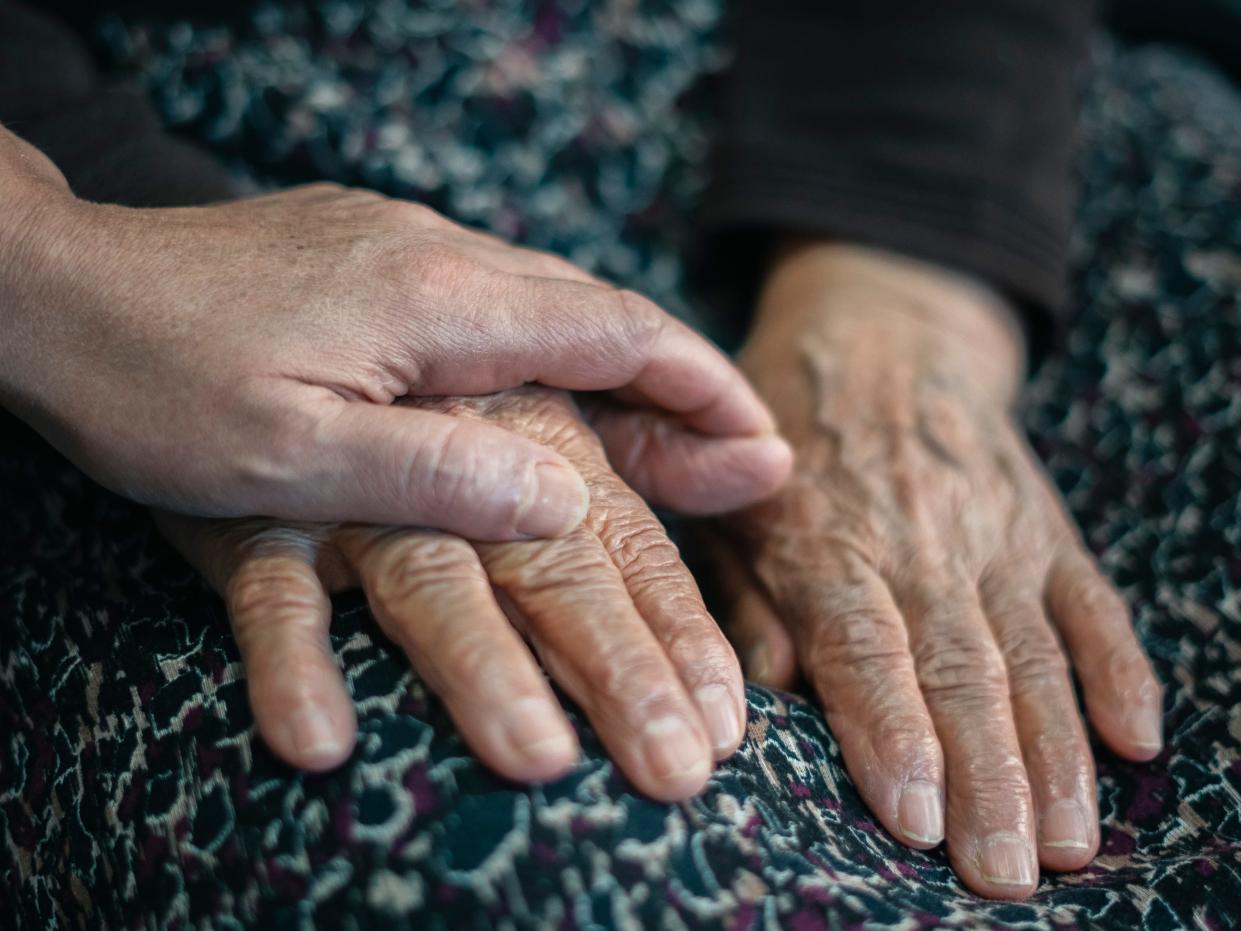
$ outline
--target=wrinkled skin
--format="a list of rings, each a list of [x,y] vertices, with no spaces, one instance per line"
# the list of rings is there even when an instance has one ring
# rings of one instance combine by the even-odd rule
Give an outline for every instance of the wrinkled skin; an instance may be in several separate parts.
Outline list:
[[[795,474],[780,493],[729,521],[728,578],[736,580],[733,636],[751,677],[788,687],[799,668],[823,704],[850,771],[868,805],[892,834],[913,847],[930,848],[945,839],[952,864],[967,886],[986,897],[1021,898],[1032,893],[1041,866],[1069,871],[1090,862],[1100,844],[1093,761],[1070,681],[1062,640],[1083,688],[1089,718],[1111,750],[1131,760],[1150,760],[1160,749],[1161,691],[1133,634],[1124,603],[1096,567],[1009,413],[1022,375],[1022,345],[998,297],[929,266],[857,248],[802,243],[776,262],[741,362],[795,449]]]
[[[360,584],[383,630],[404,649],[418,674],[441,696],[464,738],[482,760],[504,776],[523,781],[552,780],[574,764],[577,740],[540,670],[540,665],[583,709],[611,754],[638,789],[657,799],[680,800],[700,791],[715,761],[732,754],[744,734],[745,704],[739,665],[659,521],[608,464],[601,444],[566,393],[526,387],[489,397],[416,402],[420,408],[472,423],[490,423],[547,445],[571,462],[590,488],[591,504],[582,526],[557,540],[470,544],[460,537],[418,529],[353,525],[294,525],[265,521],[214,521],[159,515],[161,528],[224,596],[247,673],[251,703],[259,731],[275,753],[294,765],[316,770],[332,768],[348,756],[354,739],[356,720],[327,639],[330,610],[326,592]],[[598,414],[602,429],[646,452],[636,462],[677,459],[677,434],[645,413],[615,410]],[[705,489],[726,476],[665,469],[664,490],[672,500],[705,500]],[[775,482],[752,482],[743,495],[751,501],[771,492],[789,466],[786,457]]]
[[[725,453],[760,469],[776,445],[769,415],[734,366],[703,339],[645,298],[593,279],[561,258],[515,247],[455,223],[421,205],[323,183],[206,207],[137,209],[78,201],[48,159],[0,127],[0,402],[28,421],[96,480],[138,501],[201,516],[272,515],[296,519],[415,523],[491,540],[554,536],[578,526],[586,510],[586,491],[575,469],[558,453],[515,433],[425,409],[392,407],[394,397],[488,393],[528,383],[619,394],[625,401],[667,413],[701,438],[688,455]]]

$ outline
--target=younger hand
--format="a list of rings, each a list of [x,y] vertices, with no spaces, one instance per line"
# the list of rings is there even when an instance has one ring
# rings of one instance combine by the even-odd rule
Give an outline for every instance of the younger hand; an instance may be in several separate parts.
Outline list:
[[[450,221],[420,205],[325,183],[209,207],[139,210],[77,201],[48,160],[0,127],[0,401],[30,422],[94,478],[137,501],[204,516],[271,515],[295,519],[417,523],[493,540],[554,536],[575,528],[586,509],[586,488],[565,457],[530,439],[482,422],[389,404],[397,396],[484,394],[532,382],[576,390],[617,390],[628,403],[669,414],[705,439],[743,440],[727,454],[755,469],[743,443],[771,430],[770,416],[731,364],[708,343],[647,300],[597,281],[560,258],[514,247]]]

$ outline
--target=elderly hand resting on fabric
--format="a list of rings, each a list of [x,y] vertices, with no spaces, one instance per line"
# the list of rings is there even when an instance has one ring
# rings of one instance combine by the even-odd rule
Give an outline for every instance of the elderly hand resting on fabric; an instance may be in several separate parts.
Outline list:
[[[357,525],[297,525],[260,521],[214,521],[159,515],[165,533],[224,596],[246,668],[251,702],[260,732],[275,752],[294,765],[321,770],[341,763],[353,745],[356,718],[327,639],[330,611],[325,592],[361,584],[381,626],[445,703],[465,739],[484,762],[511,779],[542,781],[562,774],[577,759],[577,741],[538,664],[583,708],[610,753],[638,788],[656,799],[684,799],[702,789],[715,761],[731,754],[744,736],[744,686],[734,653],[704,606],[697,588],[659,522],[622,477],[649,491],[658,481],[660,498],[699,509],[768,495],[787,472],[787,458],[747,472],[749,458],[703,463],[683,454],[693,439],[665,418],[630,409],[600,409],[593,421],[600,432],[633,452],[613,470],[598,439],[567,393],[527,387],[487,397],[413,401],[417,409],[462,422],[502,427],[555,450],[580,472],[592,499],[583,526],[557,540],[480,543],[429,530]]]
[[[794,476],[776,496],[729,521],[732,562],[724,577],[737,581],[732,633],[752,678],[788,688],[799,667],[819,697],[862,797],[892,834],[913,847],[930,848],[946,838],[950,861],[969,888],[989,897],[1020,898],[1032,893],[1040,864],[1052,870],[1079,869],[1099,847],[1094,767],[1060,641],[1073,661],[1092,723],[1108,747],[1129,760],[1150,760],[1161,748],[1161,690],[1133,633],[1124,603],[1098,570],[1010,414],[1022,374],[1022,343],[998,296],[932,266],[856,247],[806,243],[787,249],[773,266],[741,362],[796,450]]]

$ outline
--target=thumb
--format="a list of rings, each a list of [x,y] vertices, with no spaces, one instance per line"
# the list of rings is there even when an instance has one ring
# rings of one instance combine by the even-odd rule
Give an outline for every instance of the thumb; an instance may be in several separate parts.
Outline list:
[[[259,506],[263,512],[290,519],[419,525],[454,533],[475,541],[503,541],[560,536],[572,530],[585,518],[590,493],[578,471],[556,452],[516,433],[475,421],[411,407],[382,406],[366,402],[333,400],[324,402],[326,414],[316,421],[313,440],[298,449],[287,469],[280,469]]]

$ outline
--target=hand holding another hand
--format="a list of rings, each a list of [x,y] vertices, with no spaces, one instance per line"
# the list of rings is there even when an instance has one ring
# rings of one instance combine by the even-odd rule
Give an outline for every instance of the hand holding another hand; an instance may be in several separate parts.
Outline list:
[[[743,684],[734,654],[704,607],[695,583],[657,519],[608,463],[598,440],[566,393],[527,387],[490,397],[410,402],[423,411],[469,425],[489,424],[553,448],[579,471],[590,490],[591,503],[582,526],[555,540],[473,544],[445,533],[398,527],[288,525],[270,521],[216,521],[160,515],[161,528],[224,596],[247,673],[251,703],[260,733],[277,754],[295,765],[319,770],[339,764],[350,752],[357,724],[327,637],[330,614],[327,592],[360,584],[384,632],[405,651],[420,676],[440,695],[468,744],[491,768],[515,780],[542,781],[561,775],[577,757],[577,741],[539,666],[581,706],[614,759],[640,790],[656,799],[679,800],[700,791],[715,761],[730,755],[742,739],[745,719]],[[711,506],[710,489],[730,488],[717,506],[756,499],[774,489],[768,477],[741,487],[732,462],[693,463],[689,469],[659,469],[669,502]],[[680,460],[678,432],[646,413],[616,410],[597,413],[616,443],[645,452],[631,459],[639,474]]]
[[[555,536],[578,526],[588,504],[582,479],[563,456],[533,440],[482,422],[389,403],[400,396],[487,394],[532,382],[575,390],[614,391],[629,404],[668,414],[702,441],[683,446],[694,455],[727,456],[754,473],[788,452],[771,433],[768,413],[724,355],[643,297],[601,283],[558,257],[514,247],[456,224],[420,205],[325,183],[213,206],[181,209],[133,209],[78,201],[49,161],[0,127],[0,291],[5,335],[0,344],[0,401],[30,422],[94,478],[134,499],[186,514],[421,524],[489,540]]]

